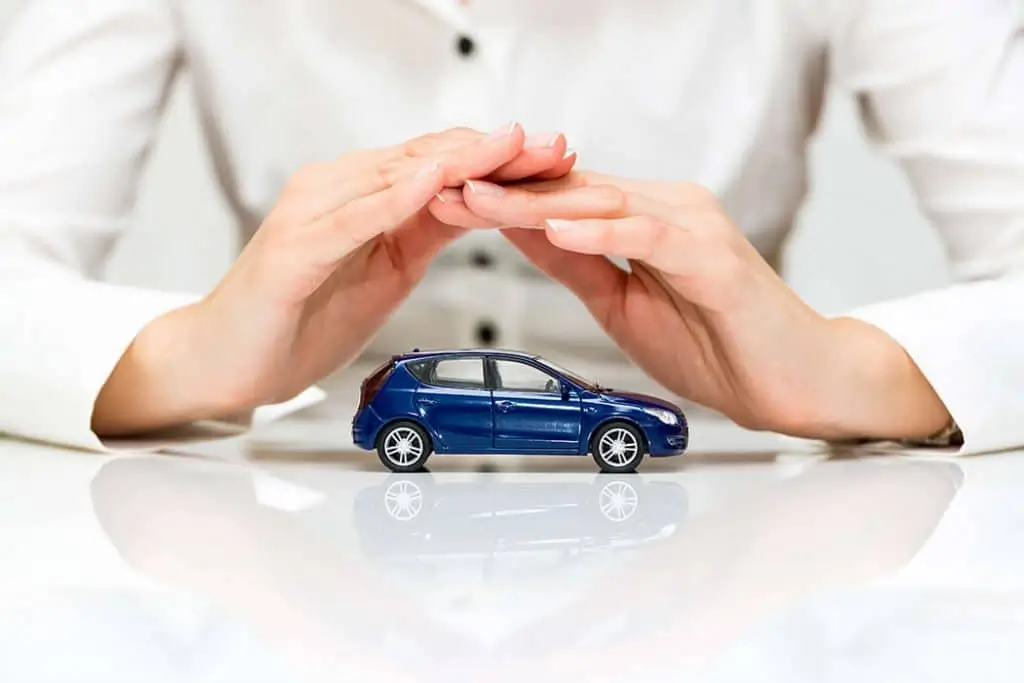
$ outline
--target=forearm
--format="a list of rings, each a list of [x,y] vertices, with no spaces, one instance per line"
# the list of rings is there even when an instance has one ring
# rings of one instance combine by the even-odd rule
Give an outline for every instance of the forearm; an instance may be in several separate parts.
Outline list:
[[[835,441],[866,439],[877,440],[920,440],[934,435],[950,422],[950,413],[921,370],[903,347],[878,327],[853,318],[843,317],[827,321],[830,330],[831,348],[826,353],[825,371],[815,396],[810,401],[819,408],[808,412],[812,417],[800,436]]]
[[[100,437],[120,437],[156,431],[203,420],[212,420],[235,414],[251,408],[242,396],[228,395],[213,383],[203,380],[211,374],[203,367],[205,360],[201,351],[202,303],[195,303],[171,311],[155,319],[143,328],[125,351],[100,391],[93,411],[91,423],[93,431]]]

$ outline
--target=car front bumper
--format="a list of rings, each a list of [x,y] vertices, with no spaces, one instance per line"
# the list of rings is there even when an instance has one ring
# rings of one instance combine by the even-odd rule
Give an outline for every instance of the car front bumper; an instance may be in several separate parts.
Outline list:
[[[668,427],[663,427],[653,434],[648,434],[649,444],[649,452],[652,457],[664,457],[678,455],[684,452],[688,446],[689,438],[688,424],[684,420],[679,425]]]

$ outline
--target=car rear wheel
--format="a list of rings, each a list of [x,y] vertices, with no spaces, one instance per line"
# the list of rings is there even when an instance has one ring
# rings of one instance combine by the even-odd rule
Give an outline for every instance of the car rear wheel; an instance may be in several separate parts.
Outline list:
[[[385,427],[378,438],[377,451],[381,462],[389,469],[394,472],[413,472],[421,470],[432,452],[432,446],[429,436],[420,426],[412,422],[403,421],[394,423]]]
[[[592,440],[591,454],[603,473],[627,473],[634,472],[645,455],[645,445],[642,435],[638,429],[632,425],[625,422],[612,422],[600,428],[595,434]]]

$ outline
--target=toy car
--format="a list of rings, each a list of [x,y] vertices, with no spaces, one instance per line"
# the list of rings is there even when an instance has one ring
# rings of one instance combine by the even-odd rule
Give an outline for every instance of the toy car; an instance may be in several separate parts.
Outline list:
[[[382,463],[395,473],[421,470],[432,453],[485,454],[533,454],[592,455],[601,471],[612,473],[634,472],[646,454],[656,457],[681,455],[688,445],[688,424],[681,410],[671,403],[652,396],[611,390],[580,377],[539,356],[515,351],[489,350],[416,351],[394,356],[364,380],[352,430],[354,444],[365,450],[376,450]]]

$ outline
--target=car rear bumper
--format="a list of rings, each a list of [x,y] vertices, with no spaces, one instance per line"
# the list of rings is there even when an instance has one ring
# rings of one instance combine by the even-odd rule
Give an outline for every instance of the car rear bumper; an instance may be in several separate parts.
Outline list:
[[[366,450],[373,450],[376,446],[376,437],[381,425],[381,419],[370,406],[366,406],[357,413],[353,420],[352,427],[352,438],[355,445],[360,448]]]

